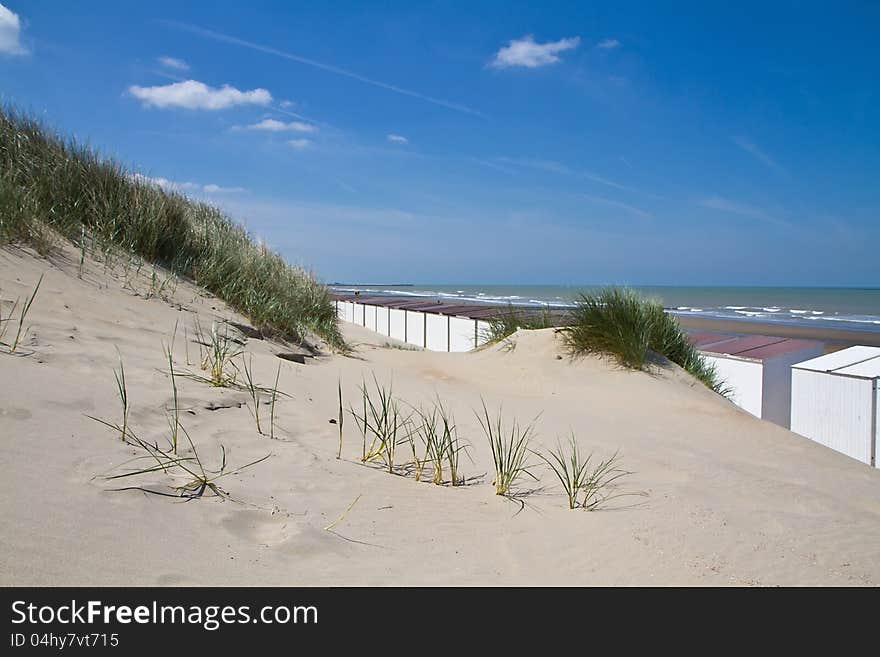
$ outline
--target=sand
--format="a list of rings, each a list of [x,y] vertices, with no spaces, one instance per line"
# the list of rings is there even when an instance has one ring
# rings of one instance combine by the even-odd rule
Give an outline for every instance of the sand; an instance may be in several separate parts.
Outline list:
[[[29,318],[32,329],[20,356],[0,355],[0,584],[9,585],[791,585],[807,584],[878,585],[880,573],[880,472],[743,412],[671,365],[651,373],[624,371],[599,358],[562,359],[553,330],[517,333],[512,351],[496,347],[469,354],[441,354],[389,347],[389,340],[345,324],[346,337],[358,346],[352,358],[324,353],[301,364],[283,361],[279,387],[293,397],[277,402],[277,441],[257,434],[243,392],[214,388],[192,380],[179,380],[182,421],[206,461],[216,465],[221,443],[232,466],[272,454],[266,461],[221,481],[232,500],[210,497],[189,501],[131,491],[112,492],[119,484],[101,477],[135,455],[113,432],[85,415],[120,420],[112,371],[122,353],[132,406],[130,424],[142,436],[163,440],[172,392],[162,350],[177,321],[176,367],[198,371],[198,365],[187,366],[182,327],[217,320],[247,321],[210,296],[184,281],[162,298],[145,298],[151,269],[134,278],[87,260],[83,280],[77,278],[77,255],[69,250],[49,262],[21,250],[0,250],[0,297],[6,314],[10,299],[27,294],[42,272],[46,276]],[[341,378],[346,399],[352,402],[363,376],[390,381],[401,399],[416,405],[439,395],[455,414],[460,434],[473,445],[463,473],[483,480],[453,489],[419,482],[358,463],[360,436],[348,420],[342,461],[336,459],[337,381]],[[545,467],[534,467],[539,489],[523,498],[526,506],[492,494],[490,453],[473,414],[483,397],[491,409],[503,404],[505,416],[526,421],[540,414],[534,448],[542,449],[573,429],[584,449],[604,458],[620,450],[623,466],[634,473],[622,481],[622,491],[634,493],[601,512],[568,511],[561,490]],[[271,385],[283,346],[253,337],[245,343],[259,381]],[[139,483],[166,492],[171,478],[156,473]],[[324,530],[357,500],[332,531]],[[190,361],[197,360],[198,346],[189,343]]]

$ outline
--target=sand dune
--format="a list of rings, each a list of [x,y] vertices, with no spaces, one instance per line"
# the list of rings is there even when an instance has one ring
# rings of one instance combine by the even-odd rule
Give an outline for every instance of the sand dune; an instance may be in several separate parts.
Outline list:
[[[0,354],[0,584],[146,585],[201,584],[265,585],[516,584],[816,584],[877,585],[880,575],[880,472],[738,410],[672,365],[649,373],[623,371],[598,358],[563,358],[553,330],[519,333],[507,344],[467,354],[445,354],[390,348],[387,339],[348,325],[346,338],[358,346],[352,357],[325,354],[297,363],[282,361],[279,388],[292,396],[277,402],[277,441],[256,433],[245,393],[180,379],[181,420],[206,460],[216,465],[222,444],[233,467],[272,454],[268,460],[221,481],[231,500],[210,497],[189,501],[132,491],[112,492],[119,484],[100,477],[136,454],[112,432],[85,415],[118,421],[119,408],[113,376],[118,350],[123,357],[132,408],[129,422],[141,436],[162,439],[172,392],[161,347],[178,323],[174,354],[177,368],[198,370],[192,322],[248,321],[185,281],[163,291],[164,298],[148,298],[152,269],[146,267],[137,275],[89,261],[80,280],[76,253],[66,251],[49,262],[20,250],[0,250],[0,297],[5,317],[11,299],[28,294],[42,272],[46,275],[30,316],[31,331],[20,355]],[[421,483],[359,464],[360,436],[349,420],[342,460],[336,460],[337,381],[341,378],[346,399],[354,402],[358,384],[373,375],[392,384],[401,399],[417,406],[439,395],[455,414],[461,435],[472,444],[464,475],[485,479],[456,489]],[[601,512],[568,511],[561,491],[546,467],[534,467],[543,488],[524,498],[525,507],[492,494],[491,457],[473,413],[482,399],[525,422],[539,414],[536,450],[573,430],[585,449],[605,458],[619,449],[624,467],[634,473],[621,484],[631,495]],[[260,383],[272,384],[282,345],[250,337],[245,344]],[[166,492],[172,478],[154,473],[139,483]],[[324,530],[359,496],[358,502],[331,531]]]

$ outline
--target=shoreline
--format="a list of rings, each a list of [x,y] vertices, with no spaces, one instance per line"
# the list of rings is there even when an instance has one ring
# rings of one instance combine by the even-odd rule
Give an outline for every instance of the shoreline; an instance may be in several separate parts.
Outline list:
[[[814,323],[801,325],[790,321],[770,321],[752,318],[730,318],[707,315],[680,314],[666,307],[668,312],[678,319],[682,327],[687,329],[715,331],[725,333],[753,334],[798,339],[819,340],[833,346],[843,347],[857,345],[880,346],[880,330],[847,328]],[[338,300],[394,308],[417,310],[489,320],[495,312],[503,312],[509,308],[521,313],[535,313],[540,311],[539,307],[520,304],[503,305],[489,302],[459,301],[452,299],[412,295],[363,294],[357,295],[333,290],[333,297]],[[566,310],[562,308],[551,308],[551,314],[562,316]]]

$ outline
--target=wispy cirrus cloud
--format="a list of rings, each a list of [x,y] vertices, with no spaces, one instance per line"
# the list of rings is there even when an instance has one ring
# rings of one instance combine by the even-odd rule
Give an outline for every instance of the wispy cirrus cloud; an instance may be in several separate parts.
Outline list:
[[[236,193],[240,193],[248,191],[243,187],[225,187],[211,183],[207,184],[203,184],[192,182],[183,182],[175,181],[162,177],[153,177],[136,173],[128,176],[133,180],[158,187],[167,191],[182,193],[190,192],[195,193],[217,194]]]
[[[301,121],[297,121],[285,122],[274,119],[268,118],[253,124],[242,126],[235,126],[237,130],[261,131],[270,132],[290,132],[311,133],[316,131],[317,127],[312,124]]]
[[[191,68],[188,63],[180,59],[168,56],[160,56],[157,61],[164,67],[180,71],[187,71]]]
[[[695,200],[697,205],[710,209],[716,210],[785,227],[791,227],[790,223],[777,217],[761,208],[745,203],[718,196],[711,196]]]
[[[163,21],[166,25],[214,40],[240,46],[313,67],[318,69],[403,95],[419,99],[429,103],[464,113],[482,117],[482,113],[465,105],[434,97],[425,94],[367,77],[343,68],[277,49],[270,46],[248,41],[232,36],[184,23],[173,21]]]
[[[25,55],[29,52],[21,43],[21,21],[19,15],[15,13],[0,3],[0,53],[15,55]]]
[[[600,49],[606,49],[606,50],[618,48],[621,45],[619,40],[615,39],[603,39],[595,46]]]
[[[268,105],[272,100],[272,96],[267,90],[260,88],[248,91],[242,91],[229,85],[215,88],[193,79],[169,84],[147,87],[133,85],[129,87],[128,92],[143,102],[146,107],[169,108],[179,108],[216,111],[240,105]]]
[[[400,135],[394,134],[387,134],[387,140],[393,142],[400,143],[404,143],[404,144],[409,142],[408,138]]]
[[[611,207],[622,209],[632,214],[641,218],[650,218],[653,216],[648,212],[632,205],[619,201],[598,196],[583,194],[578,194],[578,196],[590,202]]]
[[[574,169],[564,164],[555,161],[543,159],[498,157],[500,158],[494,158],[499,162],[524,167],[542,170],[561,175],[583,178],[599,184],[621,190],[628,190],[626,186],[589,171]]]
[[[733,136],[731,139],[738,147],[749,154],[769,168],[781,174],[787,175],[787,171],[779,164],[752,141],[746,137],[742,136]]]
[[[312,141],[308,139],[302,138],[297,139],[293,139],[288,141],[288,145],[295,149],[300,151],[305,150],[311,147]]]
[[[505,68],[518,67],[535,68],[555,63],[560,61],[559,53],[577,48],[580,42],[580,37],[563,38],[557,41],[541,43],[536,42],[533,35],[527,35],[519,39],[509,40],[508,45],[499,49],[489,64],[493,68]]]

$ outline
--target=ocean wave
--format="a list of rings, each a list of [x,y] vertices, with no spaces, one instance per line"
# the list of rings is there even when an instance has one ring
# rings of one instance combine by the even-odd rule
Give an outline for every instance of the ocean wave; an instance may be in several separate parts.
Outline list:
[[[829,321],[845,322],[849,323],[866,324],[880,325],[880,319],[872,316],[861,317],[841,316],[825,316],[823,317],[813,317],[810,319],[815,319]]]

